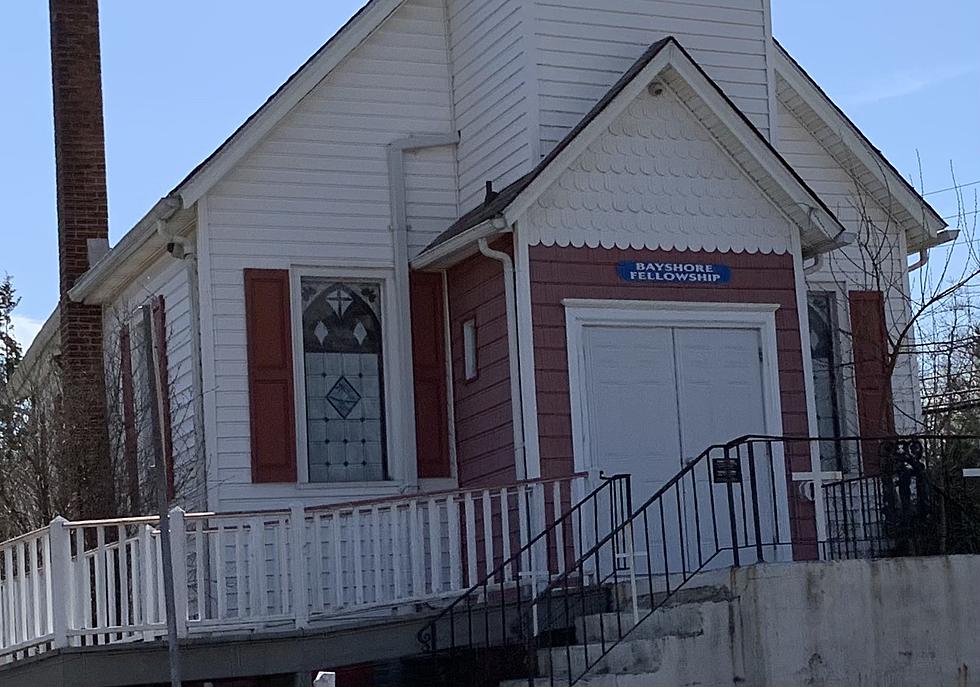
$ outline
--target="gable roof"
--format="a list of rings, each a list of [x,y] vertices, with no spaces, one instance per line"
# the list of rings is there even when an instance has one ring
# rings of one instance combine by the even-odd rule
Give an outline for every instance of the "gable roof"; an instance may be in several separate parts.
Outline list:
[[[370,0],[302,65],[241,125],[209,156],[192,170],[173,190],[170,195],[179,195],[186,209],[200,198],[258,143],[278,121],[316,87],[341,62],[403,4],[405,0]]]
[[[777,77],[777,96],[784,106],[800,118],[832,156],[846,169],[854,170],[856,180],[870,192],[879,204],[896,218],[907,233],[910,252],[942,243],[948,239],[941,234],[948,225],[938,213],[891,163],[779,42],[773,39],[776,49],[775,69]]]
[[[682,91],[681,96],[701,101],[704,106],[696,114],[703,120],[708,117],[716,125],[714,135],[727,131],[727,141],[741,149],[732,156],[745,168],[746,163],[755,168],[756,176],[770,178],[768,191],[778,189],[787,201],[779,207],[810,235],[804,237],[811,253],[822,252],[847,242],[846,231],[834,214],[741,111],[731,101],[672,35],[651,45],[546,157],[530,172],[464,215],[435,239],[413,262],[413,267],[424,268],[443,260],[449,252],[464,249],[470,235],[474,240],[487,234],[486,224],[495,222],[500,227],[510,227],[578,155],[653,79],[665,77]]]
[[[369,0],[343,26],[300,67],[210,155],[200,163],[147,213],[130,231],[81,277],[68,294],[73,300],[83,302],[99,302],[113,286],[138,274],[146,266],[147,255],[157,255],[167,242],[157,231],[158,221],[168,220],[178,212],[181,227],[176,233],[185,234],[194,226],[186,221],[194,204],[238,162],[250,152],[282,117],[307,95],[361,43],[376,31],[406,0]]]

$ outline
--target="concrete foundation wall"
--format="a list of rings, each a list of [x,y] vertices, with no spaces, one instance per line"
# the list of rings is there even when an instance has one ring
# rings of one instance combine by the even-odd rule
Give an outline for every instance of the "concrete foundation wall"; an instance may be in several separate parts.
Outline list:
[[[757,566],[730,571],[732,598],[728,612],[716,615],[716,621],[727,622],[730,647],[719,647],[718,660],[733,660],[732,675],[743,678],[745,685],[799,685],[857,687],[968,686],[980,683],[980,555],[930,558]]]

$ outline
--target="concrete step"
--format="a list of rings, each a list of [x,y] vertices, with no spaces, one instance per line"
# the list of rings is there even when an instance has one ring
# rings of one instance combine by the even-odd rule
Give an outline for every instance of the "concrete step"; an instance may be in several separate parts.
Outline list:
[[[657,672],[647,674],[617,675],[591,675],[582,679],[575,683],[575,687],[679,687],[683,685],[697,685],[697,687],[732,687],[732,680],[723,681],[703,682],[699,681],[694,683],[666,682]],[[553,682],[547,678],[538,678],[532,683],[534,687],[567,687],[568,681],[556,678]],[[529,687],[526,679],[520,680],[510,680],[500,683],[500,687]]]
[[[607,674],[621,675],[655,673],[661,666],[661,646],[658,640],[642,639],[628,639],[613,645],[597,643],[580,644],[552,649],[543,649],[538,652],[538,662],[539,674],[559,677],[568,676],[577,677],[588,671],[591,676]]]
[[[578,618],[576,622],[576,638],[581,642],[595,643],[602,642],[611,643],[625,636],[631,639],[658,639],[669,635],[682,636],[694,636],[703,632],[701,606],[691,603],[675,606],[666,606],[658,609],[651,614],[645,609],[640,610],[641,623],[635,627],[635,617],[632,612],[592,615]]]
[[[651,591],[648,583],[638,581],[637,588],[638,607],[648,609],[655,606],[677,606],[685,604],[722,601],[729,601],[732,597],[731,590],[725,584],[705,584],[694,587],[680,589],[669,593],[662,589],[655,588]],[[622,609],[631,609],[633,594],[631,586],[627,584],[619,584],[615,591]]]
[[[658,685],[656,674],[639,674],[637,675],[599,675],[586,677],[576,683],[576,686],[589,687],[653,687]],[[533,683],[534,687],[566,687],[568,682],[557,679],[553,682],[547,678],[538,678]],[[501,687],[528,687],[528,680],[510,680],[501,683]]]

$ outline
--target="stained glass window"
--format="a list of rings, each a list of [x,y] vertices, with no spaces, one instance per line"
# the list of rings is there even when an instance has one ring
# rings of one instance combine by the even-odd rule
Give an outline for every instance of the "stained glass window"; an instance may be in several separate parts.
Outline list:
[[[344,282],[320,277],[303,277],[301,285],[309,478],[311,482],[347,482],[388,480],[385,432],[382,335],[380,285],[373,283]]]

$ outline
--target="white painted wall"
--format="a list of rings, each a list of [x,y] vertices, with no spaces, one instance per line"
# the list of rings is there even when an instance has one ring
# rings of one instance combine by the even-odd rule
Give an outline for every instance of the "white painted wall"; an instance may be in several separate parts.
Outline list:
[[[904,233],[882,208],[854,181],[853,177],[816,139],[792,112],[780,101],[778,114],[779,132],[777,145],[780,152],[837,216],[848,230],[867,234],[867,223],[860,218],[865,217],[881,231],[863,248],[854,245],[828,255],[822,269],[807,277],[808,289],[825,291],[839,290],[839,325],[850,332],[846,291],[851,290],[884,290],[886,297],[886,322],[895,338],[909,319],[906,247]],[[914,431],[918,415],[916,366],[912,356],[905,356],[900,360],[892,379],[893,394],[896,407],[896,429],[900,432]],[[842,368],[845,383],[846,433],[858,434],[849,339],[846,334],[841,337]],[[878,256],[879,269],[872,267],[871,256]]]
[[[453,78],[453,103],[457,127],[461,135],[458,151],[460,205],[465,211],[482,201],[486,180],[492,180],[498,189],[517,179],[533,166],[534,155],[529,125],[533,108],[528,90],[529,71],[528,20],[529,0],[448,0],[451,57]]]
[[[387,143],[411,134],[453,132],[445,10],[443,0],[410,0],[386,21],[302,101],[205,198],[200,207],[204,378],[213,380],[213,388],[206,393],[206,425],[215,437],[209,444],[211,508],[224,510],[287,507],[299,498],[310,504],[390,493],[391,487],[332,488],[320,485],[251,485],[243,277],[244,268],[369,268],[393,270],[386,151]],[[455,155],[451,147],[406,154],[408,213],[411,226],[410,247],[416,252],[457,216]],[[396,377],[396,360],[385,360],[390,388],[410,381],[411,376]],[[409,336],[387,317],[390,333]],[[389,435],[403,418],[389,416]],[[389,449],[389,462],[399,460]]]
[[[533,7],[533,38],[536,49],[532,65],[540,107],[540,153],[545,154],[579,121],[626,70],[653,42],[672,34],[760,130],[768,132],[770,98],[767,55],[769,20],[766,0],[605,0],[601,3],[590,0],[530,0]]]
[[[110,421],[119,419],[121,405],[119,369],[119,328],[124,322],[129,325],[131,336],[138,436],[139,461],[142,469],[147,469],[153,462],[150,432],[145,360],[142,348],[142,315],[137,309],[159,295],[163,295],[165,304],[168,381],[170,387],[171,421],[178,503],[188,511],[205,507],[204,477],[205,471],[195,431],[195,409],[199,392],[195,380],[192,335],[193,325],[189,279],[186,263],[165,254],[144,270],[140,277],[126,287],[105,309],[106,366],[110,393],[116,395],[110,402],[116,408],[110,407]],[[121,455],[121,427],[110,433],[116,451]],[[152,474],[145,474],[146,479],[153,479]]]

